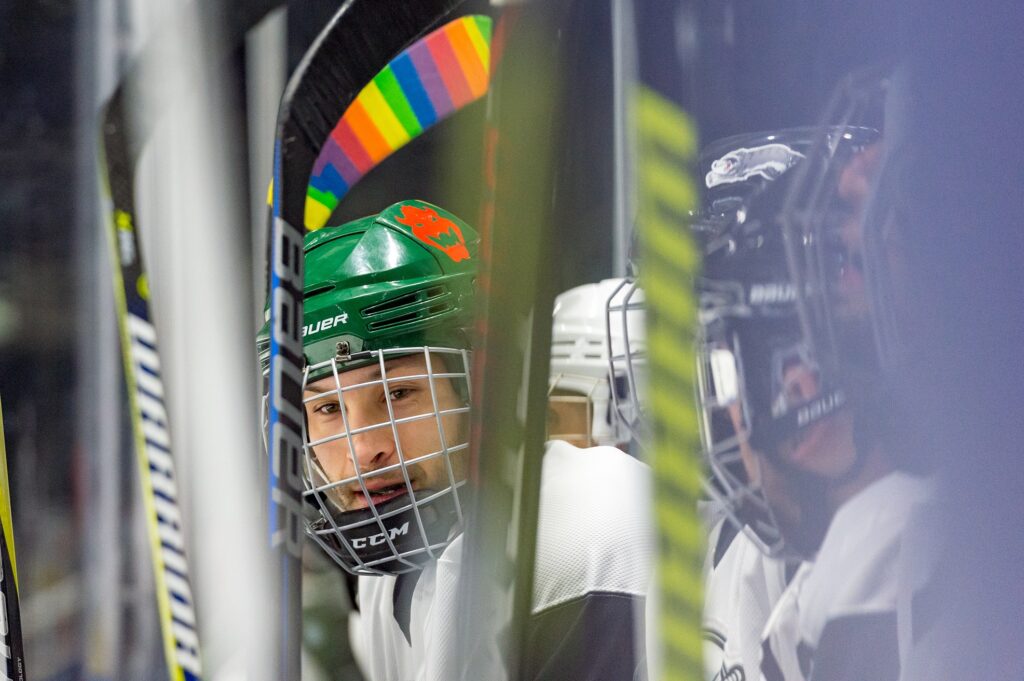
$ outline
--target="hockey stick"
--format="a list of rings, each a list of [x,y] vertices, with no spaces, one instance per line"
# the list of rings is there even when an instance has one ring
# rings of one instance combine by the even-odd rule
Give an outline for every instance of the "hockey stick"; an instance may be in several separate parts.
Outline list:
[[[666,59],[665,54],[678,54],[672,47],[677,36],[663,17],[677,16],[688,7],[688,0],[638,0],[634,4],[638,64],[630,93],[634,118],[629,123],[635,144],[637,229],[641,248],[640,281],[645,293],[649,373],[650,461],[654,476],[654,507],[658,536],[657,594],[648,598],[657,601],[658,648],[648,666],[652,678],[679,681],[703,678],[701,624],[703,604],[702,571],[704,556],[704,532],[696,511],[703,480],[695,400],[696,336],[697,304],[691,288],[700,266],[700,255],[686,227],[689,213],[697,208],[698,188],[691,169],[696,163],[698,144],[695,122],[685,108],[697,101],[686,76],[693,65],[682,59]]]
[[[647,336],[650,373],[651,462],[654,475],[654,509],[659,538],[658,575],[660,660],[663,679],[698,679],[703,675],[700,625],[703,601],[701,575],[705,536],[696,510],[702,487],[703,473],[697,452],[699,444],[694,393],[696,304],[688,284],[695,279],[701,258],[684,227],[688,211],[697,207],[689,198],[697,196],[686,166],[696,155],[696,135],[692,121],[680,107],[654,90],[641,86],[634,95],[637,116],[638,228],[645,258],[639,272],[647,307]]]
[[[0,599],[0,617],[4,618],[0,624],[0,655],[3,659],[2,666],[3,679],[9,679],[15,681],[25,681],[24,647],[22,637],[19,597],[19,592],[8,472],[3,423],[2,406],[0,404],[0,530],[2,530],[2,547],[0,547]]]
[[[324,216],[329,210],[306,209],[311,178],[318,169],[320,178],[345,178],[343,161],[333,157],[318,166],[318,158],[332,138],[343,150],[346,128],[343,117],[364,87],[397,55],[460,4],[461,0],[424,0],[415,3],[396,0],[347,0],[314,42],[289,81],[281,102],[274,155],[273,220],[269,234],[269,322],[271,331],[268,396],[269,488],[269,531],[278,595],[271,617],[274,632],[272,669],[280,679],[296,679],[300,677],[301,609],[301,550],[304,527],[301,496],[302,488],[303,429],[302,404],[303,232],[307,214]],[[319,199],[327,200],[326,182],[313,185]],[[387,155],[377,151],[367,169]],[[337,174],[324,171],[330,166]]]
[[[506,8],[495,32],[495,70],[488,116],[489,195],[481,227],[482,249],[480,337],[473,358],[474,395],[472,477],[477,494],[467,520],[460,628],[459,657],[464,663],[462,681],[490,678],[522,679],[529,664],[526,649],[532,603],[541,466],[544,448],[553,292],[552,232],[546,226],[554,224],[552,179],[555,175],[553,157],[560,121],[559,81],[562,65],[558,34],[568,2],[542,2]]]
[[[172,681],[187,681],[200,678],[201,668],[198,636],[177,491],[156,331],[151,318],[148,285],[136,221],[134,184],[138,157],[164,109],[191,89],[192,84],[179,79],[152,78],[154,66],[169,58],[187,58],[196,62],[173,71],[174,75],[200,72],[200,59],[211,54],[218,60],[239,44],[245,33],[279,2],[231,2],[197,3],[195,12],[184,12],[154,39],[132,65],[101,113],[101,174],[111,206],[110,237],[115,295],[136,454],[142,490],[168,678]],[[175,42],[181,35],[202,36],[201,50],[175,50]],[[204,28],[210,25],[229,27],[228,33],[215,36]],[[136,103],[142,102],[148,107],[140,111]]]

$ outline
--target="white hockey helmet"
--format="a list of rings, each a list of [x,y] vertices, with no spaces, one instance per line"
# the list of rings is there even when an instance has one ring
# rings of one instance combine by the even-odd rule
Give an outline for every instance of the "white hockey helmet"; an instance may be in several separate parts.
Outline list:
[[[613,372],[611,359],[624,356],[627,339],[635,345],[643,343],[644,333],[642,312],[631,310],[624,322],[609,325],[607,312],[610,300],[620,298],[628,282],[620,278],[578,286],[559,295],[554,304],[549,395],[552,416],[549,420],[548,436],[552,439],[563,439],[587,445],[624,446],[630,441],[631,432],[615,405],[630,402],[629,396],[637,381],[630,381],[624,366]]]

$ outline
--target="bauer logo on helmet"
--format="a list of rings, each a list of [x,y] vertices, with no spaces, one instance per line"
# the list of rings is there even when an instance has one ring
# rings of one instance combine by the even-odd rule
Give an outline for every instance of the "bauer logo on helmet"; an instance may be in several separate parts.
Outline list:
[[[349,315],[346,311],[333,317],[320,320],[313,324],[303,325],[303,337],[310,335],[314,335],[338,326],[347,324]]]

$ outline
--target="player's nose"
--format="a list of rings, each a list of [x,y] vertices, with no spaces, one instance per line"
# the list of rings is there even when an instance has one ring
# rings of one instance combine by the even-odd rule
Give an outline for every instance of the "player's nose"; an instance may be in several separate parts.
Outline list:
[[[350,454],[359,471],[364,472],[381,468],[395,462],[397,458],[397,448],[395,442],[394,433],[389,420],[376,414],[362,413],[352,410],[350,414],[350,428],[353,433],[350,438]]]

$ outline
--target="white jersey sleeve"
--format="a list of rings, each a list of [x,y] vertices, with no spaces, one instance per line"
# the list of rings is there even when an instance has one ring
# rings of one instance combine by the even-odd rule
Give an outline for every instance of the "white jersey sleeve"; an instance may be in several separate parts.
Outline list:
[[[761,635],[768,618],[786,585],[786,567],[783,561],[766,557],[745,533],[738,531],[730,521],[723,518],[713,527],[709,537],[705,569],[705,602],[703,614],[703,625],[705,678],[709,681],[740,681],[744,679],[756,679],[760,658]]]
[[[910,520],[901,548],[898,582],[897,622],[899,638],[901,681],[919,681],[942,678],[951,643],[943,635],[939,622],[944,605],[942,595],[935,583],[935,575],[941,544],[941,535],[934,519],[943,517],[935,504],[923,504]]]
[[[533,607],[527,646],[525,678],[541,681],[571,679],[602,681],[645,679],[644,613],[646,596],[652,572],[655,538],[650,512],[651,484],[649,467],[612,446],[579,449],[561,441],[551,441],[546,449],[541,487]]]

